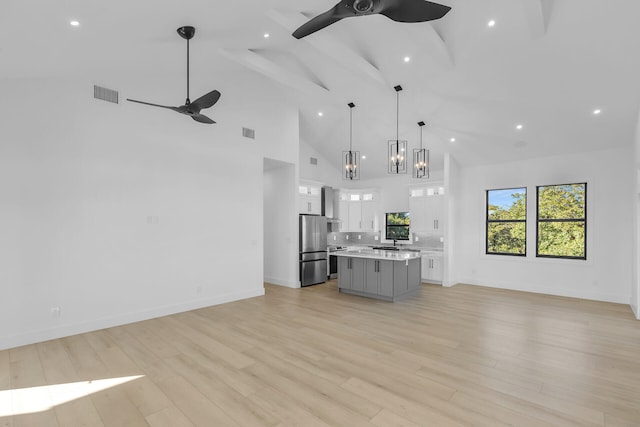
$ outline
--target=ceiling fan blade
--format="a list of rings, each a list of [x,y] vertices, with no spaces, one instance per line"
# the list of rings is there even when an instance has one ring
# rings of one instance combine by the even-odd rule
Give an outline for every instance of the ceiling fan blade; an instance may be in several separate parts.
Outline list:
[[[395,21],[408,23],[415,22],[422,22],[439,19],[445,16],[451,9],[451,7],[423,0],[409,0],[389,1],[382,0],[383,5],[385,3],[389,4],[388,7],[383,6],[383,9],[379,13]]]
[[[221,95],[220,91],[214,90],[199,98],[190,104],[190,108],[197,108],[198,110],[205,109],[210,107],[217,103]]]
[[[180,112],[178,108],[179,107],[167,106],[146,102],[130,99],[127,98],[127,101],[138,103],[142,104],[147,105],[164,108],[170,109]]]
[[[193,114],[195,115],[191,115],[192,119],[201,123],[210,124],[215,124],[216,122],[208,117],[204,115],[200,114]]]
[[[345,1],[343,0],[331,9],[313,18],[294,31],[292,35],[298,40],[324,28],[342,19],[350,16],[354,16],[353,13],[349,13],[349,1]]]

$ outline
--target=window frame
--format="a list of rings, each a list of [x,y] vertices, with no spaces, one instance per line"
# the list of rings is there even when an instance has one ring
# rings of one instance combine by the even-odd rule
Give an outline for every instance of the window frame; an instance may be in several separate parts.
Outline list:
[[[559,259],[576,260],[587,260],[587,218],[588,207],[587,203],[588,195],[588,182],[576,182],[574,183],[556,184],[542,185],[536,186],[536,257],[539,258]],[[568,223],[584,223],[584,240],[583,244],[584,250],[584,256],[574,256],[552,255],[540,254],[539,251],[540,227],[540,222],[545,223],[559,222]],[[579,219],[575,218],[567,219],[553,218],[555,219],[540,219],[540,188],[547,187],[577,186],[578,185],[584,185],[584,219]]]
[[[388,240],[403,241],[411,241],[411,237],[410,220],[411,222],[410,212],[406,211],[400,212],[385,212],[385,240],[390,241]],[[409,221],[409,225],[388,225],[388,215],[397,214],[400,213],[404,213],[408,214]],[[388,231],[390,227],[397,229],[403,228],[401,229],[407,229],[407,233],[408,237],[405,239],[396,239],[388,237]]]
[[[513,256],[520,257],[527,257],[527,230],[528,188],[524,185],[519,187],[515,187],[491,189],[485,191],[485,255]],[[518,189],[524,189],[525,194],[524,198],[525,202],[525,218],[521,220],[489,220],[489,192],[493,191],[516,190]],[[489,225],[496,223],[525,223],[524,253],[489,252]]]

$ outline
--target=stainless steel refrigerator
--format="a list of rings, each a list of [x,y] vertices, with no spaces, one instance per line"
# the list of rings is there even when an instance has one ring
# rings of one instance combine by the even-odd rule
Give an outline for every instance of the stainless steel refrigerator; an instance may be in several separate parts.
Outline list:
[[[299,220],[299,250],[300,278],[301,286],[307,286],[320,283],[324,283],[327,279],[327,220],[325,216],[311,215],[300,215]]]

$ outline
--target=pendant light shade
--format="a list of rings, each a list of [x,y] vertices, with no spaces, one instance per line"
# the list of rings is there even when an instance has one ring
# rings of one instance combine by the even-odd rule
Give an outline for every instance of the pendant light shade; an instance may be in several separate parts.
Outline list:
[[[425,126],[425,122],[421,121],[417,123],[420,128],[420,149],[413,149],[413,177],[419,179],[429,179],[429,150],[423,148],[423,127]]]
[[[352,133],[353,135],[352,116],[353,108],[355,107],[355,103],[349,103],[348,105],[350,109],[350,138],[349,151],[343,151],[342,155],[343,159],[343,169],[342,176],[344,180],[359,180],[360,176],[360,151],[352,151]]]
[[[403,88],[399,85],[394,87],[396,91],[397,97],[396,133],[396,140],[388,140],[388,173],[395,174],[406,174],[407,170],[407,140],[399,140],[399,93]]]

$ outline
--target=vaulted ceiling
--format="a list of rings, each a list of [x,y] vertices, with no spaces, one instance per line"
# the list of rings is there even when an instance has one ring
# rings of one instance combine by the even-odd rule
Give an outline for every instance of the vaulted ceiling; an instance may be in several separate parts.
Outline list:
[[[291,36],[292,31],[309,18],[331,8],[337,0],[182,0],[144,0],[107,2],[27,0],[5,4],[0,19],[0,59],[2,79],[90,76],[94,81],[126,91],[123,95],[171,105],[184,97],[185,56],[184,41],[175,34],[176,27],[193,24],[198,31],[191,45],[192,97],[214,88],[226,88],[222,98],[249,77],[279,89],[284,100],[300,107],[300,136],[340,168],[340,153],[349,145],[349,101],[357,104],[353,112],[353,148],[368,157],[363,162],[363,178],[384,174],[387,140],[396,136],[396,85],[403,85],[399,97],[399,136],[413,148],[420,144],[418,121],[425,121],[424,139],[437,169],[445,152],[452,152],[463,165],[484,164],[541,156],[630,145],[636,129],[640,102],[640,1],[629,0],[440,0],[453,9],[441,21],[403,25],[379,15],[345,19],[299,41]],[[161,92],[133,93],[141,81],[167,82]],[[74,19],[81,23],[77,28],[68,24]],[[166,119],[185,120],[177,115]]]

